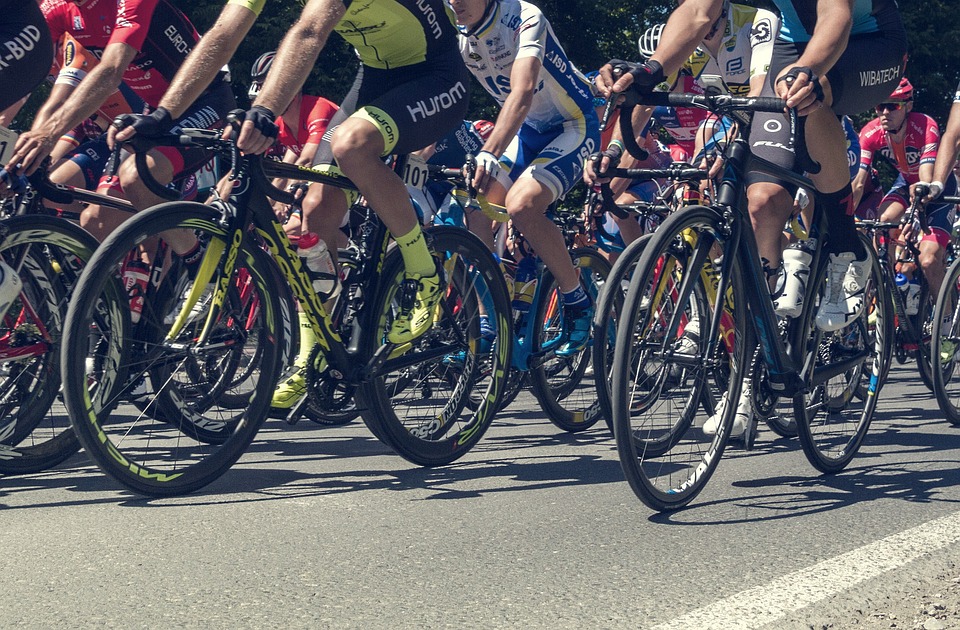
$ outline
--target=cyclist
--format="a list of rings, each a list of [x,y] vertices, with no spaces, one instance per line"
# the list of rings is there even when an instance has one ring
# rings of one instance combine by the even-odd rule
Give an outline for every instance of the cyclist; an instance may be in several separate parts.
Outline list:
[[[815,323],[825,331],[838,330],[863,314],[866,275],[866,257],[857,237],[851,204],[852,191],[846,155],[844,133],[836,114],[853,114],[878,104],[890,93],[902,76],[907,40],[894,0],[773,0],[781,14],[781,28],[775,42],[770,71],[761,94],[781,97],[805,119],[805,139],[811,158],[820,166],[809,169],[819,190],[829,226],[830,265],[828,298],[820,308]],[[685,0],[672,12],[653,58],[639,66],[623,65],[631,71],[614,80],[612,63],[603,68],[598,83],[605,92],[622,92],[628,89],[650,92],[671,73],[677,70],[724,13],[725,0]],[[782,228],[793,207],[794,190],[755,173],[748,189],[748,202],[759,249],[772,278],[782,258]],[[750,139],[755,154],[789,168],[799,168],[787,125],[782,114],[755,114]],[[743,433],[751,417],[750,396],[742,396],[732,432]]]
[[[476,188],[492,202],[504,205],[513,222],[556,278],[563,304],[565,340],[558,349],[558,356],[571,356],[581,351],[589,341],[593,308],[591,297],[583,290],[559,229],[546,215],[547,207],[567,192],[581,177],[583,157],[599,149],[600,133],[589,82],[568,59],[541,10],[524,0],[451,0],[460,31],[460,52],[468,68],[501,107],[494,129],[477,156]],[[488,226],[481,226],[482,219],[474,212],[470,226],[492,247],[492,235]]]
[[[53,39],[36,0],[0,0],[0,11],[4,16],[0,23],[0,48],[7,53],[0,58],[0,112],[3,112],[26,96],[46,78],[53,59]]]
[[[304,83],[330,32],[335,30],[356,48],[362,65],[356,81],[334,117],[313,162],[326,165],[335,173],[334,162],[357,186],[395,238],[406,266],[405,292],[412,295],[394,321],[387,340],[398,345],[411,341],[430,329],[442,286],[403,182],[381,159],[385,155],[415,151],[437,140],[464,119],[468,102],[468,75],[456,51],[456,28],[442,0],[372,0],[356,4],[351,0],[308,0],[297,23],[291,28],[278,49],[274,63],[252,108],[246,113],[238,144],[246,153],[260,153],[268,150],[277,134],[276,112],[284,111]],[[160,105],[174,115],[192,102],[236,50],[265,4],[265,0],[229,0],[212,28],[186,60]],[[347,197],[342,190],[327,186],[312,185],[304,201],[303,229],[318,233],[326,242],[334,243],[341,219],[347,210]],[[271,405],[276,409],[290,409],[307,391],[304,377],[299,369],[280,385]],[[130,118],[112,137],[122,142],[138,133],[155,134],[165,129],[164,115]],[[301,337],[301,343],[310,348],[315,340]]]
[[[64,99],[48,100],[38,114],[31,130],[20,137],[13,157],[7,166],[8,170],[19,164],[26,173],[32,172],[51,151],[59,138],[93,113],[124,82],[150,106],[156,106],[167,89],[169,82],[199,37],[189,20],[167,0],[126,0],[122,2],[53,3],[44,16],[55,40],[68,33],[101,60]],[[177,120],[169,119],[170,126],[215,128],[235,103],[227,75],[224,71],[193,107]],[[182,175],[190,175],[210,158],[209,152],[191,148],[162,148],[150,152],[152,172],[161,183],[167,183]],[[139,209],[163,201],[148,191],[139,178],[131,156],[122,164],[117,178],[101,181],[100,189],[114,195],[124,195]],[[101,240],[123,221],[125,213],[90,205],[83,213],[80,223]],[[185,254],[198,245],[192,234],[170,235],[170,244],[177,253]]]
[[[874,158],[881,157],[897,169],[898,177],[881,202],[879,212],[882,221],[895,221],[901,218],[914,197],[914,188],[917,183],[929,184],[934,181],[934,173],[940,138],[939,127],[933,118],[913,110],[914,87],[905,76],[886,101],[876,106],[878,117],[866,124],[860,132],[861,157],[859,173],[853,184],[855,203],[859,201],[860,194],[870,177]],[[953,220],[953,204],[931,202],[926,206],[927,220],[932,233],[922,235],[918,248],[920,254],[918,262],[930,287],[930,294],[935,300],[945,273],[945,252],[951,236]],[[956,194],[957,184],[955,176],[948,174],[939,189],[949,195]],[[914,305],[907,305],[911,312]],[[893,247],[889,255],[894,256]]]

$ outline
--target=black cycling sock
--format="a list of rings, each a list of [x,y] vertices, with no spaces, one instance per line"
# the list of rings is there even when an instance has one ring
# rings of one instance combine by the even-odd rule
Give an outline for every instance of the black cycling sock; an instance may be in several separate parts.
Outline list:
[[[852,203],[852,187],[849,183],[837,192],[821,195],[818,199],[822,204],[822,209],[826,216],[829,233],[828,244],[828,253],[837,254],[852,251],[858,260],[863,260],[867,255],[857,235],[854,213],[855,209]]]

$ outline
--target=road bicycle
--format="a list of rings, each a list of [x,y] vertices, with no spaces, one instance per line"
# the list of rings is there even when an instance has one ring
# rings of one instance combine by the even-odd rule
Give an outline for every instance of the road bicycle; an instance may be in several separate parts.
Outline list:
[[[591,359],[590,346],[572,356],[560,356],[555,352],[566,339],[559,290],[551,273],[536,257],[520,234],[508,226],[509,217],[503,208],[485,201],[469,184],[475,163],[472,156],[467,156],[464,170],[431,166],[431,177],[453,184],[452,198],[457,205],[457,212],[442,212],[440,218],[451,224],[466,227],[464,215],[479,208],[488,219],[498,224],[494,239],[507,285],[515,287],[515,293],[524,291],[515,282],[517,264],[506,255],[506,242],[512,242],[514,255],[521,258],[530,257],[537,262],[533,278],[526,279],[535,286],[525,297],[530,302],[527,309],[514,309],[512,313],[513,328],[512,361],[507,375],[501,410],[510,404],[523,388],[529,386],[551,423],[564,431],[577,432],[587,430],[599,420],[594,389],[588,374]],[[596,303],[610,268],[608,263],[596,249],[577,245],[577,238],[582,230],[580,212],[570,212],[557,202],[547,213],[564,235],[574,266],[579,270],[581,285]]]
[[[688,207],[666,219],[644,248],[633,275],[619,321],[613,371],[613,419],[618,451],[625,474],[636,495],[654,510],[674,510],[687,504],[703,489],[718,465],[728,440],[747,367],[758,345],[765,372],[755,396],[792,402],[803,450],[814,467],[828,474],[843,469],[857,452],[872,418],[889,349],[888,328],[893,318],[876,254],[865,245],[870,260],[865,299],[873,307],[875,325],[862,316],[836,332],[822,332],[815,324],[815,314],[823,298],[829,259],[822,247],[814,253],[800,315],[788,321],[783,331],[774,310],[746,206],[745,173],[758,170],[811,191],[817,190],[809,180],[752,155],[745,140],[740,136],[725,147],[725,170],[712,205]],[[737,115],[744,130],[747,122],[740,112],[762,111],[783,112],[785,104],[780,99],[671,95],[641,96],[643,104],[700,107],[715,113]],[[820,244],[829,239],[821,212],[815,211],[811,234]],[[689,321],[696,321],[700,336],[693,349],[680,343]],[[805,151],[801,127],[796,148],[808,173],[817,171]],[[712,435],[702,429],[708,418],[719,411],[719,421]],[[794,111],[787,122],[796,131],[798,120]]]
[[[955,228],[947,253],[947,270],[934,307],[932,317],[931,347],[930,351],[932,364],[940,368],[931,370],[933,390],[939,405],[947,420],[955,426],[960,426],[960,257],[957,250],[957,234]],[[947,203],[960,204],[960,197],[945,197],[940,198]]]
[[[80,446],[71,428],[67,414],[59,398],[61,332],[69,298],[84,265],[89,261],[98,244],[91,235],[53,210],[47,210],[47,204],[68,204],[76,200],[92,203],[104,203],[120,210],[132,212],[132,206],[123,200],[48,182],[45,165],[30,177],[30,185],[6,206],[11,213],[0,221],[0,258],[18,273],[22,284],[20,294],[5,313],[0,314],[0,474],[24,474],[37,472],[59,464],[79,450]]]
[[[300,405],[317,404],[335,411],[356,398],[364,402],[361,417],[374,434],[408,460],[421,465],[444,465],[462,456],[482,437],[497,407],[510,354],[510,322],[506,287],[495,260],[477,238],[458,228],[430,228],[424,232],[445,287],[432,329],[412,342],[394,346],[385,337],[401,304],[412,299],[416,288],[404,280],[402,259],[384,227],[372,214],[357,266],[344,265],[341,294],[331,309],[313,289],[311,278],[268,203],[268,196],[289,203],[286,192],[272,188],[270,178],[305,180],[355,189],[348,179],[239,153],[234,143],[202,130],[183,130],[180,136],[162,140],[223,152],[232,172],[227,190],[207,205],[189,202],[165,203],[137,214],[106,239],[81,274],[65,323],[62,361],[65,401],[81,443],[105,472],[136,492],[158,496],[191,492],[218,478],[241,456],[265,419],[282,364],[278,350],[287,327],[282,287],[290,287],[319,341],[307,369],[308,394]],[[121,263],[153,236],[170,234],[192,234],[205,246],[202,262],[167,299],[146,300],[139,322],[131,321],[129,298],[120,281]],[[143,412],[123,403],[123,397],[148,377],[158,413]],[[491,300],[497,333],[489,353],[481,349],[479,303]],[[223,391],[242,385],[245,404],[240,410],[221,403]],[[232,296],[241,284],[256,298],[257,309],[253,314]],[[196,382],[210,366],[230,362],[231,368],[209,370],[218,380],[198,389]],[[158,139],[139,139],[138,162],[146,148],[158,145]],[[156,187],[145,168],[140,170],[146,185]],[[461,353],[460,363],[444,360]]]

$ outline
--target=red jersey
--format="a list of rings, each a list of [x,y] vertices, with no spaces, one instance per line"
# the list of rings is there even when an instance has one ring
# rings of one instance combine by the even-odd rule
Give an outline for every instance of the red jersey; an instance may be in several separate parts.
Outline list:
[[[328,100],[321,97],[304,95],[301,99],[299,120],[296,127],[292,127],[284,120],[282,116],[277,118],[277,124],[279,128],[278,139],[281,145],[299,156],[305,144],[319,143],[328,126],[330,120],[338,109],[337,105]]]
[[[189,20],[167,0],[79,0],[78,2],[46,3],[42,8],[53,39],[58,42],[64,33],[68,33],[85,48],[101,59],[105,46],[114,43],[124,43],[138,50],[137,54],[124,73],[122,81],[151,107],[156,107],[176,72],[200,37]]]
[[[904,124],[906,128],[903,140],[895,143],[881,125],[879,119],[875,119],[866,124],[861,131],[859,137],[861,146],[860,169],[867,169],[871,167],[875,153],[889,161],[900,173],[909,185],[919,181],[919,168],[921,164],[935,163],[937,154],[940,135],[939,128],[935,120],[929,116],[916,112],[910,112]]]

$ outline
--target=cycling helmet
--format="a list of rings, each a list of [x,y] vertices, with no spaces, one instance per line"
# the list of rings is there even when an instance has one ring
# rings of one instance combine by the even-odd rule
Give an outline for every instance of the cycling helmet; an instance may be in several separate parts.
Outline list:
[[[909,80],[905,77],[903,77],[898,86],[892,93],[889,98],[890,101],[899,102],[913,101],[913,87]]]
[[[275,55],[275,51],[270,51],[259,56],[253,64],[251,70],[251,84],[248,93],[249,98],[252,100],[257,96],[270,69]]]
[[[658,24],[649,28],[643,33],[638,42],[639,51],[641,56],[645,59],[649,59],[655,52],[659,44],[662,32],[664,28],[665,24]]]

